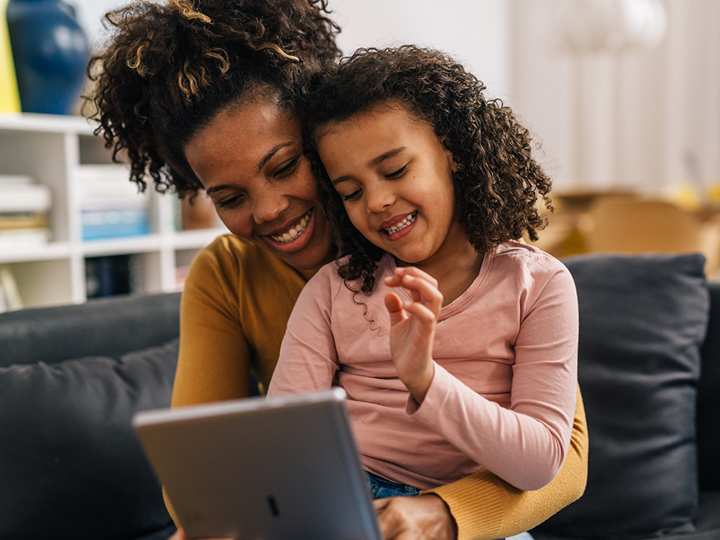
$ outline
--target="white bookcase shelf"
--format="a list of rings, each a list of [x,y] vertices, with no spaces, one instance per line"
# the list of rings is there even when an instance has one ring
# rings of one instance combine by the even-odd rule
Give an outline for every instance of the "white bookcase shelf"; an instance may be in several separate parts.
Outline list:
[[[104,148],[102,139],[93,135],[95,123],[79,117],[53,115],[0,113],[0,175],[29,175],[52,190],[53,204],[50,216],[52,241],[44,245],[0,247],[0,264],[8,264],[17,284],[20,295],[26,307],[70,303],[81,303],[87,300],[85,268],[87,258],[114,255],[136,255],[141,273],[142,293],[177,291],[177,269],[188,265],[196,253],[220,234],[228,232],[222,227],[189,231],[177,231],[175,225],[178,206],[174,195],[160,195],[149,186],[145,193],[151,233],[145,235],[93,240],[82,240],[80,183],[93,175],[109,176],[127,175],[125,166],[111,163],[109,151]]]

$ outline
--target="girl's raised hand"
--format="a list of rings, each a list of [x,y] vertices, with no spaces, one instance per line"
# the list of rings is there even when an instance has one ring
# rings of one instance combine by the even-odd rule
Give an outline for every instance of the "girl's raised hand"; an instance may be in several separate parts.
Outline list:
[[[387,286],[405,288],[410,294],[412,301],[404,303],[396,293],[388,293],[384,299],[391,321],[391,334],[390,341],[392,357],[399,377],[418,403],[422,403],[434,375],[432,352],[436,324],[444,298],[438,289],[438,283],[432,276],[414,267],[397,267],[393,276],[386,277],[384,281]]]

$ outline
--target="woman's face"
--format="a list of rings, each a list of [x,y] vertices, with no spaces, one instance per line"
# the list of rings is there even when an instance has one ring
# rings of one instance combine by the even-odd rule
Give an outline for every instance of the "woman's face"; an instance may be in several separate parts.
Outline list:
[[[302,151],[301,129],[296,119],[288,112],[279,108],[271,99],[257,98],[243,105],[229,107],[223,111],[193,137],[184,149],[187,160],[214,203],[221,220],[231,232],[272,253],[294,267],[302,270],[316,267],[328,258],[333,249],[326,219],[319,202],[317,182]]]

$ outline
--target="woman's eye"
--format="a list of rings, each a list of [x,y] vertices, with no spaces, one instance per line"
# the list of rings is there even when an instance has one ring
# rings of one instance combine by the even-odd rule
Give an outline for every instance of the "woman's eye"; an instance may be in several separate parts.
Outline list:
[[[342,200],[345,201],[350,201],[355,199],[359,197],[361,190],[359,189],[347,195],[341,195]]]
[[[393,172],[386,175],[384,176],[389,179],[393,179],[401,177],[406,171],[407,169],[407,165],[406,165],[401,168]]]
[[[274,176],[281,178],[288,175],[294,171],[298,164],[300,159],[301,158],[297,157],[282,165],[279,169],[275,171]]]

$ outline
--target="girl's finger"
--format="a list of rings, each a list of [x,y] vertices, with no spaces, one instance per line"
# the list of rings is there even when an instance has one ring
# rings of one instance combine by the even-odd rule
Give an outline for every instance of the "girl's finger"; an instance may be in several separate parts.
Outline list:
[[[410,266],[405,267],[396,267],[396,274],[402,276],[408,275],[411,276],[424,279],[432,284],[436,287],[438,287],[438,281],[433,277],[431,275],[416,267]]]
[[[418,302],[413,302],[405,305],[404,310],[406,313],[415,317],[424,325],[432,325],[436,320],[436,314],[428,307]]]
[[[395,293],[389,293],[384,296],[384,301],[386,308],[389,312],[391,325],[395,325],[408,317],[405,312],[405,308],[402,301]]]
[[[438,313],[442,305],[443,297],[439,290],[431,283],[424,279],[411,276],[404,276],[402,286],[410,292],[412,297],[415,302],[419,302],[429,307],[433,312]]]

